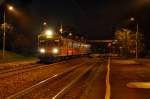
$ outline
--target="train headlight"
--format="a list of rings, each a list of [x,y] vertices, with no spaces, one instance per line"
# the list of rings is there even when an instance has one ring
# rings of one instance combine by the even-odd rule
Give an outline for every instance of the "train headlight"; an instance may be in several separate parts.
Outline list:
[[[40,53],[45,53],[45,49],[41,48],[40,51]]]
[[[46,37],[49,38],[53,38],[53,31],[51,30],[46,30],[45,33]]]
[[[57,54],[59,52],[58,48],[55,48],[51,51],[55,54]]]

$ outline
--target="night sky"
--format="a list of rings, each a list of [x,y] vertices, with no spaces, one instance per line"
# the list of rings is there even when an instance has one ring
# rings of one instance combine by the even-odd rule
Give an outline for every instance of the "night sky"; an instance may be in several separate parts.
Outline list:
[[[147,46],[149,46],[150,44],[150,39],[149,41],[150,33],[150,28],[149,30],[150,24],[150,0],[7,0],[7,2],[11,2],[12,3],[19,9],[24,12],[25,15],[28,16],[29,22],[29,26],[34,25],[34,31],[35,33],[39,31],[39,29],[44,21],[48,22],[49,25],[53,28],[55,28],[62,23],[66,26],[70,26],[75,28],[77,32],[86,36],[90,39],[109,39],[113,38],[112,36],[116,28],[118,28],[121,24],[122,26],[124,25],[124,21],[128,20],[131,17],[135,17],[136,22],[139,24],[140,31],[144,33]]]

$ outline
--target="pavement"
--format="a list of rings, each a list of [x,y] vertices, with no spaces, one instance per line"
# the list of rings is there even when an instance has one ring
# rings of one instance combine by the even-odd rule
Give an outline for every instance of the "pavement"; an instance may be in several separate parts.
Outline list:
[[[137,59],[139,60],[131,59],[113,58],[111,58],[110,63],[110,82],[111,94],[110,99],[149,99],[150,97],[150,63],[150,59]]]

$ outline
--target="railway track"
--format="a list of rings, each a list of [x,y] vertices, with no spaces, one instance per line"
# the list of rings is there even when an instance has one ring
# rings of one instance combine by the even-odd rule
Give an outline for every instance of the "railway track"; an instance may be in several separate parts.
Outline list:
[[[53,76],[60,73],[60,72],[64,72],[63,71],[76,66],[87,61],[88,60],[84,58],[82,59],[77,59],[76,61],[76,59],[72,61],[73,60],[61,62],[61,64],[59,63],[60,64],[55,63],[55,65],[50,64],[50,66],[44,66],[44,68],[41,67],[41,68],[28,71],[12,75],[6,76],[0,79],[0,99],[4,99],[10,95],[11,95],[22,90],[31,86],[43,80]]]
[[[52,99],[60,99],[64,98],[69,99],[80,99],[78,98],[73,98],[73,97],[78,95],[73,94],[72,95],[69,93],[74,92],[74,87],[78,84],[76,83],[80,83],[80,86],[78,86],[79,88],[76,89],[79,91],[74,93],[78,94],[79,93],[81,88],[83,88],[81,86],[84,86],[81,84],[84,84],[80,81],[85,81],[83,80],[88,79],[89,73],[94,69],[94,65],[95,67],[97,63],[95,63],[90,66],[92,67],[89,67],[81,74],[72,81],[60,91],[54,96],[53,95]],[[66,97],[66,94],[70,94],[71,95],[67,95],[70,97]]]
[[[68,63],[72,60],[66,60],[68,61],[63,61],[51,64],[46,64],[48,65],[44,64],[36,64],[38,63],[30,64],[22,65],[18,67],[10,69],[2,70],[0,72],[0,78],[4,78],[4,77],[17,74],[29,71],[42,68],[44,67],[56,65]]]
[[[38,67],[42,65],[38,64],[31,64],[33,65],[27,64],[29,65],[25,65],[11,69],[4,70],[0,71],[0,78],[2,78],[10,75],[17,74],[22,72],[29,71],[31,69],[36,68],[40,68]]]
[[[25,89],[8,97],[5,99],[33,99],[46,98],[48,97],[50,99],[59,99],[63,97],[66,93],[69,90],[78,82],[82,79],[87,79],[87,77],[88,73],[94,69],[97,64],[98,63],[87,62],[86,63],[82,63],[77,65],[77,66],[72,67],[61,73],[57,74],[54,75],[46,79],[41,81],[42,82],[37,83],[32,86]]]
[[[100,87],[96,85],[100,85],[100,75],[101,75],[104,69],[104,64],[100,63],[97,63],[94,67],[94,68],[90,70],[87,74],[82,77],[82,79],[81,79],[67,91],[63,93],[64,94],[60,96],[62,97],[58,97],[54,99],[61,99],[59,98],[64,99],[105,99],[100,97],[102,96],[100,96],[96,95],[99,94],[99,91],[95,91],[94,87],[96,86],[98,88],[102,87],[100,86]],[[98,84],[95,83],[97,82]]]

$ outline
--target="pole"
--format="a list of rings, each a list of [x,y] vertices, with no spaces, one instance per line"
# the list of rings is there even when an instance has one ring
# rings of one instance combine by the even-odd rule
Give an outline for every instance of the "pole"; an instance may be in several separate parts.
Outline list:
[[[68,37],[67,40],[67,57],[69,53],[68,52]]]
[[[37,40],[38,44],[38,51],[39,49],[39,34],[38,37],[38,42]]]
[[[63,27],[61,22],[60,31],[61,35],[60,33],[61,37],[60,38],[60,42],[64,41],[63,40],[63,34],[62,36],[63,31]],[[62,53],[63,47],[62,49],[60,43],[59,45],[60,49],[60,53]],[[68,50],[67,52],[67,57],[68,55]]]
[[[61,36],[63,32],[63,27],[61,22],[60,30]]]
[[[128,55],[127,54],[128,50],[127,45],[128,40],[127,39],[127,34],[128,36],[127,31],[125,31],[125,57],[127,58]]]
[[[137,28],[136,33],[136,60],[138,57],[138,35],[139,29],[139,25],[137,23],[136,30]]]
[[[4,20],[4,24],[3,37],[3,60],[5,57],[5,38],[6,26],[5,27],[6,21],[5,12],[4,10],[3,22]]]
[[[73,48],[74,50],[73,45],[73,39],[72,42],[72,57],[73,55]]]

